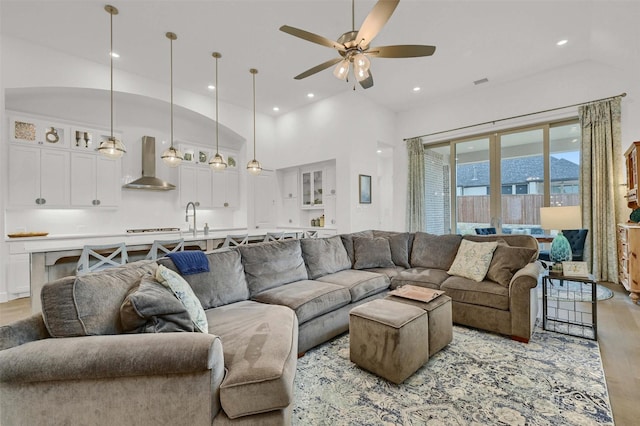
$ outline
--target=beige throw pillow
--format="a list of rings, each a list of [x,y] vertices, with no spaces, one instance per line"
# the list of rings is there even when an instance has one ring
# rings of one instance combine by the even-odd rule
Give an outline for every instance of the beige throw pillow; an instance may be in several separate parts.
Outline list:
[[[450,275],[454,275],[470,279],[479,282],[485,278],[493,257],[493,253],[497,246],[497,242],[493,242],[479,243],[466,240],[462,240],[455,258],[450,268],[447,272]]]

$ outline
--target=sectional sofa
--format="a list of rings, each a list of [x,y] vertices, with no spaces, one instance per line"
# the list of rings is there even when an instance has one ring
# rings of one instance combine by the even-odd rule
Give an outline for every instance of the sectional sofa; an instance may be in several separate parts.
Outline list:
[[[0,328],[0,424],[14,425],[51,424],[192,424],[240,424],[281,425],[290,423],[294,398],[293,386],[298,355],[348,330],[348,312],[355,306],[384,296],[390,288],[411,284],[443,289],[453,300],[453,320],[457,323],[505,334],[522,341],[529,341],[537,312],[535,288],[540,270],[536,262],[537,242],[527,235],[501,235],[484,237],[367,231],[323,239],[289,240],[257,244],[205,254],[205,268],[186,272],[170,259],[134,262],[124,266],[76,277],[67,277],[45,285],[42,292],[43,313]],[[480,280],[464,278],[468,273],[454,267],[475,264],[462,256],[481,256],[490,265]],[[192,292],[198,306],[180,302],[185,293]],[[173,281],[186,285],[177,293]]]

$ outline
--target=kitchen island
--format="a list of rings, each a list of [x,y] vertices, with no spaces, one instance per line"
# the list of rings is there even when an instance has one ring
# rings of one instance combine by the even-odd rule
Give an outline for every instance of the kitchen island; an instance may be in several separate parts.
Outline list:
[[[268,232],[284,232],[286,237],[300,238],[306,229],[300,228],[264,229],[230,228],[210,230],[206,236],[201,230],[195,236],[192,231],[129,232],[116,234],[52,235],[41,237],[7,238],[9,249],[9,284],[13,289],[13,293],[30,293],[32,313],[41,312],[40,294],[43,284],[65,276],[75,275],[75,269],[84,245],[100,245],[125,243],[130,261],[143,259],[147,254],[154,240],[167,240],[183,238],[185,242],[185,249],[197,249],[205,251],[211,251],[221,246],[227,235],[248,234],[249,240],[255,242],[262,241]]]

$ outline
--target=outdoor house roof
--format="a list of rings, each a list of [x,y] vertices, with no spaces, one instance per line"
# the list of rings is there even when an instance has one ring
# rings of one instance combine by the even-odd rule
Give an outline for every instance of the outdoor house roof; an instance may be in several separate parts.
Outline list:
[[[543,158],[540,154],[539,156],[532,156],[511,158],[502,160],[501,165],[502,184],[504,185],[525,183],[533,181],[542,181]],[[457,165],[457,186],[466,187],[489,186],[490,182],[489,167],[489,161],[482,162],[462,164]],[[564,181],[577,181],[579,178],[579,165],[565,159],[561,159],[551,156],[550,160],[551,182]]]

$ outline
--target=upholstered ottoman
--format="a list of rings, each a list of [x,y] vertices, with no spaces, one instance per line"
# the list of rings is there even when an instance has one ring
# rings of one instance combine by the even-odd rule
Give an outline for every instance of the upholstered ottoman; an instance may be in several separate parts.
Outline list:
[[[391,295],[386,296],[384,300],[387,300],[417,307],[426,311],[428,315],[428,323],[429,357],[441,350],[451,342],[453,337],[452,324],[452,310],[450,297],[443,294],[428,302],[424,302]]]
[[[428,361],[429,355],[428,326],[429,327],[427,312],[420,308],[406,305],[383,299],[378,299],[358,306],[350,311],[350,360],[360,367],[397,384],[402,382]]]

